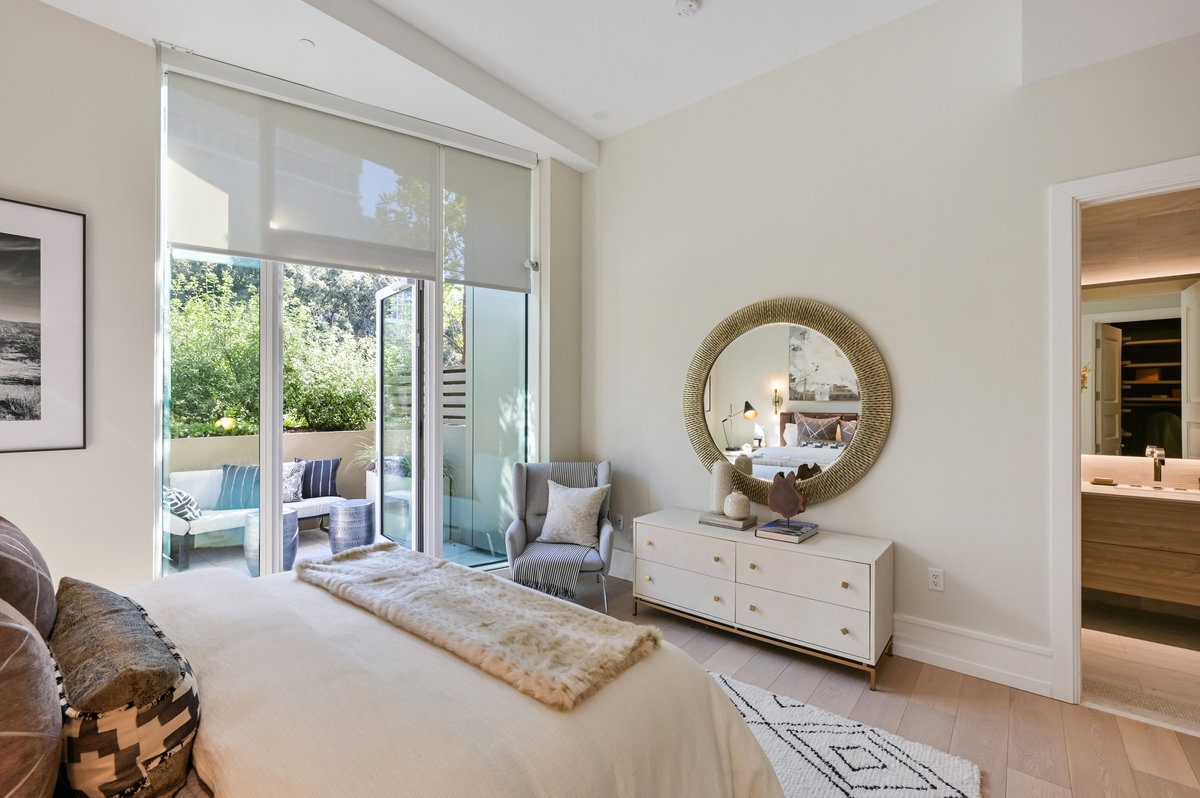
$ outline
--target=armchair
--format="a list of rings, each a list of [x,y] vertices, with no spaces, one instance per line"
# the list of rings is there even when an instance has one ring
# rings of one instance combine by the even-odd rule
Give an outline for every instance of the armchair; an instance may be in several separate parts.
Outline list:
[[[596,462],[566,463],[518,463],[514,465],[513,489],[516,518],[508,528],[505,538],[507,558],[511,570],[515,560],[542,532],[548,509],[550,480],[568,487],[594,487],[611,484],[611,465],[609,461]],[[597,519],[598,547],[587,552],[580,569],[580,573],[595,573],[602,584],[605,612],[608,612],[606,576],[611,565],[613,542],[613,527],[608,517],[611,495],[611,490],[601,505]]]

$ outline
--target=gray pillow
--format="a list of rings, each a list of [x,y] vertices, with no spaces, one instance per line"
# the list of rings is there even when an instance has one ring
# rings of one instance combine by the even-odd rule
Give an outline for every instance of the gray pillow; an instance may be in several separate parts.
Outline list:
[[[286,462],[282,464],[282,502],[289,503],[302,501],[302,480],[305,469],[305,462]]]
[[[57,611],[54,589],[47,565],[41,554],[25,534],[7,519],[0,517],[0,599],[11,605],[33,623],[44,639],[49,636]]]
[[[65,770],[72,789],[83,795],[116,795],[133,798],[175,794],[184,783],[200,713],[195,677],[185,658],[137,604],[124,597],[90,583],[64,577],[58,592],[59,612],[49,643],[62,673],[62,703]],[[120,739],[120,747],[112,746],[111,740]]]
[[[49,796],[53,791],[59,770],[62,720],[53,662],[40,631],[17,609],[7,602],[0,600],[0,679],[0,749],[0,796]]]
[[[598,533],[599,511],[609,490],[609,485],[587,488],[570,488],[548,480],[549,494],[547,514],[538,541],[552,543],[569,543],[592,547],[598,547]]]

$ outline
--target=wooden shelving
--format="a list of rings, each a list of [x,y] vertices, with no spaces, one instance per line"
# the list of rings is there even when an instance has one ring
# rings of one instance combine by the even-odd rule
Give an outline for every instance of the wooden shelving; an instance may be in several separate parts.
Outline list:
[[[1180,413],[1181,375],[1181,343],[1179,318],[1121,323],[1123,353],[1120,386],[1122,402],[1122,454],[1142,455],[1147,445],[1165,445],[1163,430],[1164,413]]]

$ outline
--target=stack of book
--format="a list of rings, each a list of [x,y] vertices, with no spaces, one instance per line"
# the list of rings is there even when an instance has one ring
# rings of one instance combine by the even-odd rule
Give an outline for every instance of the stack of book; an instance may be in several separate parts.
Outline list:
[[[795,543],[800,543],[816,534],[819,524],[796,521],[790,521],[786,519],[777,519],[756,529],[755,534],[759,538]]]
[[[757,516],[752,515],[742,520],[733,519],[722,514],[705,513],[701,513],[699,517],[699,523],[726,529],[739,530],[744,530],[753,527],[757,524]]]

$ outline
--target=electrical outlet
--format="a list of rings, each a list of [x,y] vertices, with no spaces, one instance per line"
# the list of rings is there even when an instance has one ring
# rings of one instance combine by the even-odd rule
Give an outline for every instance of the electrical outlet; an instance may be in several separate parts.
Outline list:
[[[933,568],[931,566],[928,570],[928,588],[933,591],[944,592],[944,570],[940,568]]]
[[[624,522],[623,515],[618,514],[613,517],[614,526],[616,531],[624,531]]]

